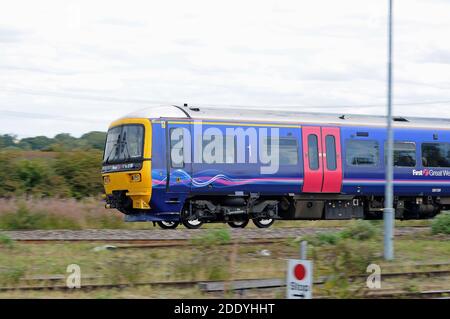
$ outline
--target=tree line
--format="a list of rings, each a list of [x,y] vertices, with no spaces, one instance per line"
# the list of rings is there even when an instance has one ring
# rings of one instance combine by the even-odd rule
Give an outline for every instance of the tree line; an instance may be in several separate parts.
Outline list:
[[[61,133],[52,138],[45,136],[39,136],[20,139],[13,135],[9,134],[0,135],[0,150],[25,150],[48,151],[59,151],[79,149],[86,150],[92,149],[103,150],[106,136],[105,132],[93,131],[83,135],[79,138],[74,137],[67,133]]]
[[[66,198],[70,197],[79,199],[98,195],[103,191],[101,173],[102,157],[106,133],[100,132],[90,132],[78,138],[73,137],[69,134],[59,134],[52,138],[41,136],[23,139],[19,140],[11,135],[0,135],[0,198],[5,198],[26,196],[39,197],[59,197]]]

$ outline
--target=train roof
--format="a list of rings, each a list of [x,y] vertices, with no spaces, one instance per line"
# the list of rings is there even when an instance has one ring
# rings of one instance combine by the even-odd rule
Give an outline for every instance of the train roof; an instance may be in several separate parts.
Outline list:
[[[148,118],[152,119],[167,118],[205,120],[215,120],[238,121],[280,123],[307,123],[349,125],[353,125],[386,126],[386,116],[374,115],[365,115],[341,113],[342,114],[303,112],[288,110],[277,110],[274,106],[274,110],[255,108],[247,108],[204,106],[195,106],[159,105],[140,110],[132,113],[123,118]],[[419,117],[393,116],[393,126],[398,127],[414,127],[450,129],[450,119],[446,118],[431,118]]]

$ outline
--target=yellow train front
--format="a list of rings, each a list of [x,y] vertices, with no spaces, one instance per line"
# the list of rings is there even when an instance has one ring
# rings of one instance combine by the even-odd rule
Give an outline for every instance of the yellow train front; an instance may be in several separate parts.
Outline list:
[[[180,221],[180,216],[189,188],[184,188],[181,193],[173,194],[172,188],[166,187],[167,175],[170,170],[167,166],[166,141],[166,126],[167,120],[186,121],[186,114],[181,108],[172,106],[156,107],[129,115],[112,123],[108,130],[104,153],[102,173],[106,202],[106,208],[116,209],[125,214],[125,221],[136,222],[146,222],[150,221],[156,223],[163,228],[176,228]],[[188,218],[183,223],[190,228],[199,228],[202,223],[196,219]]]
[[[150,209],[149,205],[152,193],[151,171],[152,169],[152,126],[149,119],[135,118],[125,118],[112,123],[108,131],[104,154],[102,172],[104,187],[106,195],[106,208],[114,208],[127,215]]]

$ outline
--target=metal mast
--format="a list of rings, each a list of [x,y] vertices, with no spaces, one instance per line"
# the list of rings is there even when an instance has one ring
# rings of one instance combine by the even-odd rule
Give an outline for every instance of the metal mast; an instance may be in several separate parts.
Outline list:
[[[394,249],[393,245],[395,213],[393,206],[393,141],[392,118],[392,12],[393,0],[389,0],[389,4],[388,41],[388,70],[387,107],[387,155],[386,174],[385,197],[385,201],[383,217],[384,223],[384,258],[391,261],[394,257]]]

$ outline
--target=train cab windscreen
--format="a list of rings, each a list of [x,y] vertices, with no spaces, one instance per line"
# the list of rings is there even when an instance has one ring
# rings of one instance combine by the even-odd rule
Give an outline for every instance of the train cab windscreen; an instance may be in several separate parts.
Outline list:
[[[143,125],[122,125],[111,128],[108,132],[107,136],[103,161],[104,164],[122,163],[134,162],[142,160],[143,156],[144,140],[144,129]]]

